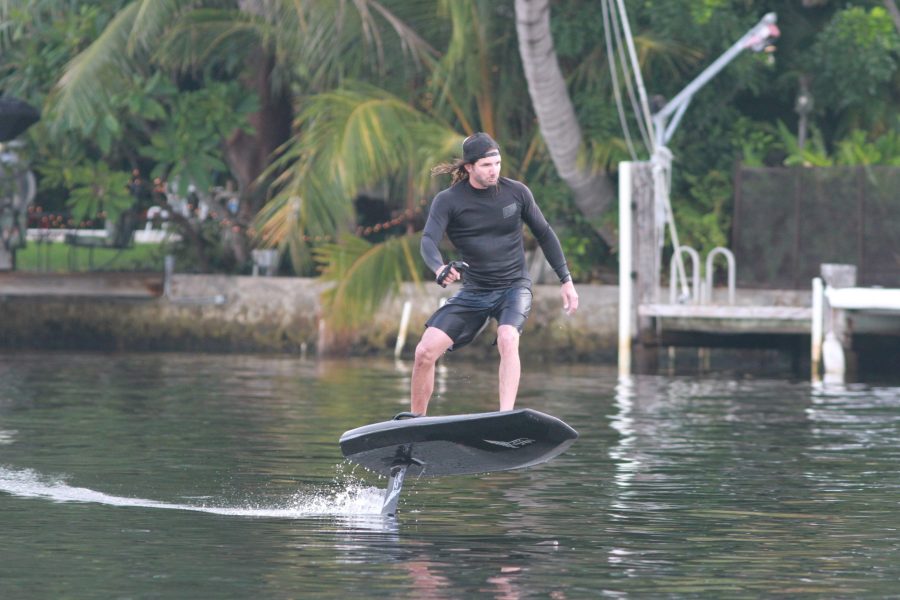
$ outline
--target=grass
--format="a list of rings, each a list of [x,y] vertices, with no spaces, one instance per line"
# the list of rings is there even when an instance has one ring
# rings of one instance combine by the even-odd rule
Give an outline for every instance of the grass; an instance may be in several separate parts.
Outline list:
[[[133,271],[162,271],[164,267],[165,246],[161,244],[136,244],[124,249],[72,247],[61,242],[47,243],[39,243],[31,241],[25,248],[16,251],[16,271],[47,272]]]

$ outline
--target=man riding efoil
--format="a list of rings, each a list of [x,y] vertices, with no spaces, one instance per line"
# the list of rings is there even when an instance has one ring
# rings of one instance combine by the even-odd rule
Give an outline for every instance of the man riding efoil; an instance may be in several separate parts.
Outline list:
[[[558,238],[540,210],[529,188],[521,182],[500,176],[501,156],[498,144],[487,133],[477,133],[463,140],[463,158],[434,167],[432,174],[452,174],[451,186],[435,195],[427,218],[420,249],[425,262],[442,286],[461,280],[463,287],[430,317],[416,349],[411,385],[411,411],[417,416],[425,415],[433,392],[436,361],[447,351],[457,350],[473,341],[491,318],[497,321],[497,345],[500,357],[499,374],[499,405],[501,411],[512,410],[515,404],[520,377],[519,339],[532,304],[532,283],[527,270],[523,238],[523,224],[528,226],[560,281],[564,311],[571,316],[578,308],[578,297]],[[445,262],[438,247],[445,234],[460,254],[462,260]]]

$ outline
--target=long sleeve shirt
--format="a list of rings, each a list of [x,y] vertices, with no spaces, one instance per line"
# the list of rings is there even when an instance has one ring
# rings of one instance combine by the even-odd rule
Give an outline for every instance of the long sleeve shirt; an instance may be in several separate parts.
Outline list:
[[[532,287],[526,264],[523,240],[523,224],[527,225],[542,249],[547,260],[562,282],[571,279],[559,240],[537,205],[529,188],[520,182],[500,176],[497,186],[485,189],[474,189],[466,179],[437,194],[432,203],[425,226],[420,249],[427,266],[434,272],[445,263],[438,247],[445,233],[469,267],[463,279],[463,286],[468,289],[499,289],[515,286]]]

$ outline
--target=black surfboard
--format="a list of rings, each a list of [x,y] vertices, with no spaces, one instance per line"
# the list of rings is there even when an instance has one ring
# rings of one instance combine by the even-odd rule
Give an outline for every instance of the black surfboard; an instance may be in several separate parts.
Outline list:
[[[532,409],[520,409],[512,411],[480,413],[438,417],[419,417],[375,423],[347,431],[340,438],[341,449],[346,458],[372,471],[389,477],[381,511],[384,516],[395,516],[403,483],[407,472],[415,476],[434,477],[518,469],[546,462],[566,450],[579,437],[575,430],[559,419]]]
[[[546,462],[566,450],[579,437],[575,430],[559,419],[532,409],[519,409],[511,411],[493,412],[434,417],[421,417],[375,423],[345,432],[340,439],[341,450],[346,458],[382,475],[391,475],[392,469],[399,465],[406,465],[408,475],[434,477],[518,469]]]

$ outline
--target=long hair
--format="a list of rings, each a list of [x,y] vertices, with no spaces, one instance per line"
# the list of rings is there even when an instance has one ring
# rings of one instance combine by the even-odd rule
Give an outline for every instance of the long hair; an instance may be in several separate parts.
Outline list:
[[[436,176],[446,174],[451,174],[451,185],[453,185],[460,181],[467,180],[469,176],[469,174],[464,165],[467,164],[461,159],[456,159],[451,162],[447,162],[436,165],[431,170],[431,176]]]

